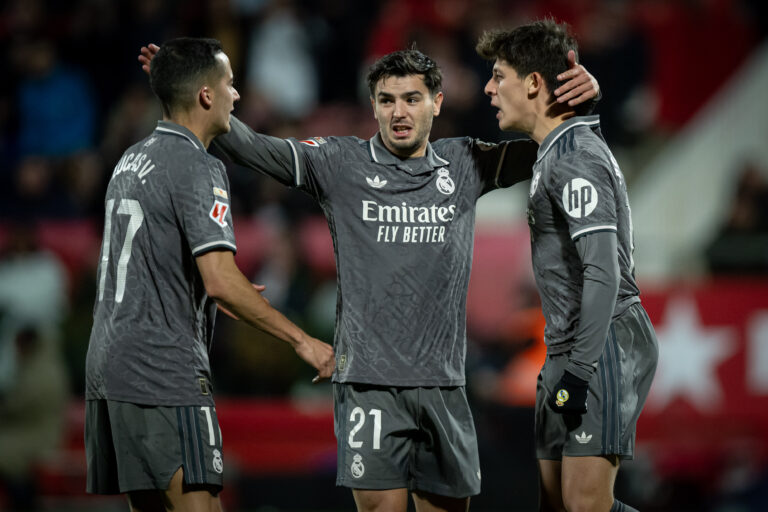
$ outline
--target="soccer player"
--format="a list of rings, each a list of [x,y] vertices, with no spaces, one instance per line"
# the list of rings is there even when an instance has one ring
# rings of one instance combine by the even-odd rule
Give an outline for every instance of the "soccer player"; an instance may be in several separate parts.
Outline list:
[[[544,19],[512,30],[485,32],[477,46],[479,55],[494,62],[492,77],[484,88],[497,112],[499,128],[527,133],[539,146],[529,192],[528,211],[534,273],[541,296],[546,325],[547,358],[538,378],[535,414],[536,445],[541,487],[540,508],[549,511],[624,511],[635,510],[613,498],[613,488],[620,460],[633,458],[636,423],[649,390],[658,359],[658,347],[653,328],[642,305],[634,278],[632,226],[625,180],[613,156],[602,137],[597,116],[578,116],[576,108],[556,102],[552,92],[558,85],[557,73],[566,65],[569,53],[578,49],[566,26]]]
[[[296,140],[260,135],[233,117],[231,132],[216,139],[215,144],[235,162],[271,176],[282,183],[307,192],[318,201],[329,223],[337,265],[338,297],[335,340],[334,411],[338,451],[337,484],[351,488],[359,511],[406,511],[410,491],[418,511],[467,511],[470,497],[479,493],[481,479],[475,430],[465,391],[466,298],[471,266],[476,200],[485,193],[530,178],[537,146],[529,140],[489,144],[468,137],[428,142],[432,124],[442,105],[441,72],[434,61],[417,50],[405,50],[384,56],[371,67],[367,79],[379,131],[369,140],[346,136]],[[564,68],[571,101],[581,102],[597,96],[596,84],[583,67]],[[142,48],[141,62],[147,71],[156,46]]]
[[[205,151],[213,138],[229,130],[230,113],[239,96],[234,86],[230,63],[217,40],[181,38],[166,43],[154,59],[151,75],[152,88],[162,104],[164,114],[153,134],[128,149],[114,169],[106,194],[104,235],[98,272],[98,289],[86,366],[86,416],[87,490],[92,493],[126,493],[132,511],[180,510],[221,511],[218,494],[222,486],[222,441],[215,410],[208,357],[217,302],[248,323],[291,344],[300,357],[317,369],[319,378],[331,377],[334,361],[331,346],[307,335],[272,307],[238,270],[234,262],[235,241],[230,210],[229,187],[223,164]]]

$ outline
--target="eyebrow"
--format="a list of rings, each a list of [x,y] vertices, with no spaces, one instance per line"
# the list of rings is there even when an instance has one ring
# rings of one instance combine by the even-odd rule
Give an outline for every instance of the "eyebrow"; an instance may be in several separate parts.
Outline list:
[[[417,90],[413,90],[411,91],[407,91],[399,95],[402,97],[419,96],[423,96],[423,92]],[[377,95],[377,97],[395,97],[396,95],[392,93],[388,92],[380,91]]]

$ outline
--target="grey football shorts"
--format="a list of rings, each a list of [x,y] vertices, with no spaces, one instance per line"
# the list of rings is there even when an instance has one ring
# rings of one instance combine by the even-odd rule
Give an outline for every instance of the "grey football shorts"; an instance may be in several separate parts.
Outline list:
[[[633,305],[618,318],[611,323],[607,339],[595,373],[590,381],[587,402],[587,413],[582,415],[564,415],[553,412],[546,404],[546,399],[560,378],[569,358],[568,353],[548,355],[537,381],[535,420],[536,450],[538,459],[559,460],[564,456],[591,456],[616,455],[623,459],[633,459],[636,433],[636,423],[649,392],[658,361],[658,344],[652,325],[643,307],[638,303]]]
[[[480,471],[476,434],[464,387],[423,387],[407,388],[348,383],[334,383],[334,422],[337,441],[337,485],[357,489],[372,489],[379,490],[399,488],[422,491],[448,497],[461,498],[480,494]]]
[[[191,485],[211,485],[217,493],[223,483],[222,440],[215,409],[207,406],[188,406],[172,407],[148,406],[109,400],[86,400],[85,443],[87,462],[87,492],[99,494],[114,494],[153,489],[167,490],[172,477],[181,466],[184,471],[184,483]]]

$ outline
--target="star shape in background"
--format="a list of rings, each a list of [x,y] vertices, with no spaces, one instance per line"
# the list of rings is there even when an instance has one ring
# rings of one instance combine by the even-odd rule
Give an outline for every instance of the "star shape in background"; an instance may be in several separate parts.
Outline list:
[[[664,323],[656,328],[660,354],[657,370],[648,401],[649,408],[656,410],[663,409],[677,398],[684,400],[700,412],[709,412],[717,409],[724,396],[717,372],[718,366],[736,351],[733,329],[728,327],[714,327],[702,325],[696,303],[691,297],[673,297],[667,304],[664,315]]]

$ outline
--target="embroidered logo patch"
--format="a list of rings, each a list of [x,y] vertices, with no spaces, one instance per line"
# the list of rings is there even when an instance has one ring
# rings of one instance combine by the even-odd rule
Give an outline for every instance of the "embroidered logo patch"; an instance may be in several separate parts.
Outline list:
[[[299,141],[299,142],[308,146],[314,147],[318,147],[322,144],[326,143],[327,142],[324,138],[320,137],[314,137],[312,138]]]
[[[442,193],[448,195],[452,194],[455,189],[455,185],[452,179],[450,178],[448,169],[444,167],[437,170],[438,176],[436,183],[437,189]]]
[[[373,179],[366,177],[366,180],[368,184],[369,185],[373,188],[378,189],[382,188],[387,184],[387,180],[381,180],[377,174]]]
[[[225,217],[230,205],[217,200],[214,204],[210,212],[209,217],[222,227],[228,226]]]
[[[354,478],[361,478],[364,474],[365,468],[362,462],[362,456],[356,453],[353,457],[353,462],[350,467],[351,473]]]
[[[212,451],[214,457],[212,463],[214,470],[218,473],[223,473],[223,462],[221,454],[219,450],[215,449]]]
[[[228,199],[228,196],[227,191],[218,187],[213,187],[213,194],[224,199]]]

